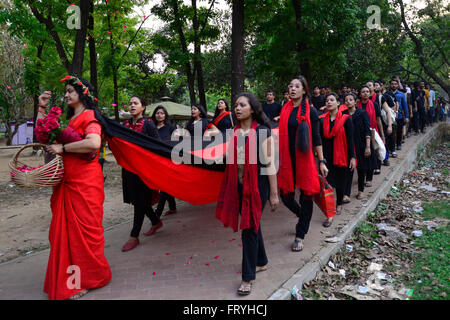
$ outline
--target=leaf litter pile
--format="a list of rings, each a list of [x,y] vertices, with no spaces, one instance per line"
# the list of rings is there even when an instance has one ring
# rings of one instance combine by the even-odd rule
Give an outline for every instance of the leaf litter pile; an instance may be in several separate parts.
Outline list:
[[[392,187],[387,197],[379,203],[375,211],[369,213],[366,220],[359,224],[350,238],[345,241],[343,248],[328,261],[314,279],[300,289],[294,288],[292,295],[294,299],[315,300],[319,299],[336,300],[370,300],[415,299],[417,294],[422,294],[424,299],[429,299],[432,290],[437,291],[438,299],[448,299],[450,277],[449,272],[448,235],[450,180],[448,164],[450,157],[450,143],[443,143],[428,149],[429,158],[419,160],[416,169],[404,175],[397,184]],[[437,262],[421,261],[420,276],[411,271],[419,266],[418,256],[422,249],[416,244],[426,233],[435,232],[439,227],[446,231],[444,241],[438,243]],[[445,217],[424,215],[424,209],[434,203],[443,203],[446,211]],[[431,269],[432,263],[443,264],[445,276],[442,281],[437,279]],[[432,283],[427,286],[421,285],[422,282]],[[413,287],[417,288],[415,293]]]

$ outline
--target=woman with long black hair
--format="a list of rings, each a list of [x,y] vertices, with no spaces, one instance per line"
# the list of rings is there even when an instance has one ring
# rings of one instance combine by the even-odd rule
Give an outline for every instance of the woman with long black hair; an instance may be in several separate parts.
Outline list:
[[[266,270],[268,262],[264,246],[260,223],[261,214],[268,199],[273,212],[278,205],[279,201],[277,191],[276,171],[273,158],[274,154],[274,145],[270,130],[270,123],[256,97],[250,93],[241,93],[237,98],[234,110],[238,121],[231,137],[230,144],[227,150],[226,168],[216,208],[216,217],[223,222],[225,227],[232,227],[236,233],[239,225],[242,230],[243,257],[242,262],[242,282],[237,291],[238,295],[248,295],[251,291],[252,282],[255,278],[256,272]]]
[[[71,76],[67,76],[60,80],[65,83],[65,101],[68,107],[67,116],[69,122],[68,126],[80,134],[83,139],[79,141],[65,144],[52,144],[47,147],[48,153],[61,155],[64,163],[64,176],[62,182],[54,187],[50,202],[52,217],[49,233],[50,251],[44,287],[49,299],[76,299],[87,293],[88,290],[104,286],[111,280],[111,271],[104,254],[104,229],[102,225],[104,194],[104,182],[101,167],[97,159],[101,143],[101,136],[102,128],[95,116],[98,111],[94,105],[93,88],[87,80]],[[39,98],[38,119],[43,117],[51,95],[51,91],[45,91]],[[79,277],[79,285],[71,285],[74,274],[67,271],[75,266]],[[84,156],[94,152],[95,158]]]
[[[151,118],[156,125],[160,137],[162,141],[170,141],[172,133],[177,129],[172,125],[169,118],[169,114],[167,110],[164,106],[160,105],[155,108]],[[164,214],[173,214],[177,212],[175,198],[167,193],[160,191],[160,200],[156,209],[155,214],[159,217],[161,217],[166,201],[169,203],[169,210]]]
[[[280,164],[278,174],[278,183],[283,203],[299,218],[296,228],[296,236],[291,250],[297,252],[302,250],[304,237],[308,231],[313,209],[313,195],[320,193],[320,187],[317,168],[313,152],[313,147],[317,154],[319,162],[319,169],[322,175],[326,177],[328,170],[322,151],[322,143],[319,130],[320,124],[317,110],[308,103],[308,85],[306,80],[302,75],[290,81],[289,90],[290,101],[284,105],[280,116],[279,135]],[[296,188],[301,189],[299,203],[294,198]]]
[[[321,116],[320,127],[322,142],[323,153],[327,163],[329,171],[327,177],[328,182],[336,189],[336,214],[340,215],[342,212],[343,197],[347,179],[356,166],[356,161],[354,151],[353,128],[352,118],[348,114],[344,114],[339,110],[340,98],[336,93],[332,92],[325,96],[326,106],[327,112]],[[332,216],[323,223],[323,227],[329,227],[332,223]]]
[[[345,95],[344,99],[347,110],[342,113],[349,114],[352,119],[354,131],[353,137],[354,139],[355,151],[357,162],[358,184],[358,192],[356,196],[357,199],[362,199],[364,190],[365,177],[368,170],[375,167],[376,163],[375,162],[371,163],[371,154],[374,153],[371,143],[370,121],[366,111],[355,107],[357,98],[355,94],[349,93]],[[351,189],[354,171],[351,171],[348,179],[346,183],[345,193],[349,198],[351,194]]]
[[[133,204],[134,208],[134,215],[133,226],[129,239],[122,248],[122,251],[128,251],[134,249],[139,243],[139,236],[145,215],[151,220],[152,226],[150,230],[143,235],[149,236],[155,233],[163,225],[161,220],[155,213],[151,205],[151,201],[154,190],[152,190],[143,182],[139,176],[125,169],[122,169],[123,193],[124,202]],[[159,139],[158,131],[153,122],[145,119],[144,116],[146,108],[144,100],[138,96],[133,96],[130,100],[129,111],[133,118],[124,122],[125,126],[139,133]]]
[[[194,104],[191,108],[191,118],[186,122],[185,128],[190,136],[196,136],[199,132],[201,136],[209,136],[218,134],[221,132],[212,124],[211,124],[207,117],[207,113],[205,109],[202,105],[198,104]]]
[[[219,130],[223,133],[228,129],[232,129],[236,120],[233,119],[233,116],[229,109],[227,101],[222,98],[218,100],[218,101],[215,112],[212,122],[217,128]]]

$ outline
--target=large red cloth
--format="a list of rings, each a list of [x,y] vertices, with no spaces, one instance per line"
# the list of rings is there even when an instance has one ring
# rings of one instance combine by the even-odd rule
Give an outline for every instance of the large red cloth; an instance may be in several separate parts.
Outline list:
[[[332,130],[330,130],[330,116],[329,112],[323,115],[323,127],[324,137],[328,139],[333,139],[333,165],[341,167],[346,167],[348,163],[347,148],[347,140],[344,125],[349,116],[342,114],[342,111],[338,111],[335,120],[334,125]]]
[[[301,152],[296,148],[295,154],[296,160],[296,177],[295,181],[296,187],[300,188],[307,195],[319,194],[320,190],[320,187],[317,168],[314,156],[312,150],[312,138],[310,116],[310,110],[309,101],[306,99],[306,108],[305,115],[301,117],[301,105],[298,109],[297,118],[299,125],[302,121],[306,121],[309,131],[309,140],[310,150],[306,153]],[[278,187],[284,194],[291,193],[295,191],[293,183],[293,174],[291,158],[289,151],[288,120],[293,108],[293,102],[291,100],[285,104],[281,111],[279,127],[279,139],[280,161],[278,176]]]
[[[237,156],[238,137],[240,134],[240,123],[235,127],[230,142],[228,150],[228,159],[233,161],[227,164],[216,208],[216,218],[223,222],[225,227],[232,227],[235,232],[238,231],[239,219],[239,215],[241,216],[240,229],[244,229],[253,228],[257,234],[261,216],[262,206],[258,186],[258,167],[256,159],[257,153],[257,149],[256,128],[258,124],[256,120],[253,120],[245,146],[245,160],[243,178],[243,184],[242,205],[239,213],[238,174],[238,154]]]
[[[88,161],[72,153],[63,153],[64,167],[64,176],[62,181],[58,186],[54,187],[51,202],[52,217],[49,234],[50,251],[44,287],[44,291],[48,294],[49,299],[66,299],[85,289],[99,288],[106,285],[111,280],[111,273],[109,265],[104,255],[104,229],[102,225],[103,213],[104,191],[103,176],[101,167],[96,158],[92,161]],[[98,123],[92,110],[87,110],[69,122],[69,126],[85,137],[86,133],[85,129],[94,123]],[[80,285],[77,289],[76,274],[79,274]]]
[[[368,113],[370,124],[370,128],[375,129],[378,133],[375,108],[373,102],[369,99],[367,102],[366,109],[364,110]],[[362,109],[362,102],[359,100],[358,99],[357,106],[360,109]]]

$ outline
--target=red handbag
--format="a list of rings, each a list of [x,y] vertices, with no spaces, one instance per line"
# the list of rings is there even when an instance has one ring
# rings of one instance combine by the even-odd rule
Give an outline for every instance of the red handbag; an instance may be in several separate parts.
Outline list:
[[[335,198],[333,189],[326,180],[323,176],[319,175],[319,181],[321,190],[319,194],[313,196],[314,201],[325,215],[328,218],[334,217],[336,214],[336,209]]]

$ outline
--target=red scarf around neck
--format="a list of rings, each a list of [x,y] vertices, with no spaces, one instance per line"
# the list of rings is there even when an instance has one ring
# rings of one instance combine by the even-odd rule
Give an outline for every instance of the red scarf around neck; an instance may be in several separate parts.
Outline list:
[[[369,99],[367,102],[366,108],[365,110],[368,114],[370,122],[370,128],[375,129],[378,133],[375,108],[373,102]],[[357,108],[362,109],[362,104],[361,100],[358,100],[357,104]]]
[[[214,125],[217,126],[218,126],[219,122],[226,116],[230,115],[232,113],[228,111],[227,111],[225,112],[224,112],[218,115],[213,121]]]
[[[309,125],[310,149],[307,153],[302,153],[295,147],[296,168],[295,186],[302,190],[307,195],[311,195],[320,193],[320,186],[316,164],[312,149],[312,138],[310,116],[310,110],[309,101],[306,99],[306,108],[305,115],[301,117],[301,104],[298,109],[297,118],[299,125],[303,120]],[[279,139],[280,161],[278,176],[278,186],[283,194],[295,192],[293,181],[293,173],[290,153],[289,150],[289,143],[296,143],[296,141],[289,141],[288,126],[289,117],[293,109],[293,103],[291,99],[284,106],[281,112],[279,127]]]
[[[375,91],[370,99],[372,102],[375,102],[377,97],[377,95]]]
[[[257,155],[257,149],[256,128],[258,124],[256,120],[253,120],[245,146],[245,158],[243,182],[243,189],[241,213],[240,229],[244,229],[253,228],[256,233],[258,232],[261,215],[262,207],[258,186],[258,167],[256,159]],[[239,219],[239,205],[238,182],[237,143],[240,132],[240,124],[237,124],[233,132],[228,149],[228,159],[233,161],[227,164],[216,208],[216,218],[223,222],[225,227],[232,227],[234,232],[238,231]]]
[[[347,138],[345,132],[344,124],[347,119],[350,116],[342,114],[342,111],[338,111],[335,120],[334,125],[332,130],[330,132],[330,116],[329,112],[323,115],[323,127],[324,137],[328,139],[333,139],[333,165],[341,167],[345,167],[348,165],[347,146]]]

